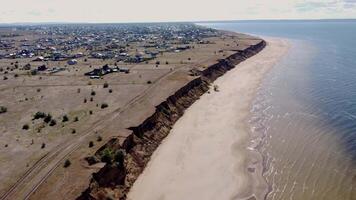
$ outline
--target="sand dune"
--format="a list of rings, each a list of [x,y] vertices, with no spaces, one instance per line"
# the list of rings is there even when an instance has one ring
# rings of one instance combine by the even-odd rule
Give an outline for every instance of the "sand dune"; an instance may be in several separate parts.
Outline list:
[[[257,199],[261,199],[266,188],[264,181],[259,180],[261,169],[255,163],[255,172],[249,172],[247,168],[255,158],[251,158],[252,153],[247,151],[247,146],[249,138],[247,120],[250,113],[251,103],[263,76],[286,52],[288,48],[288,43],[280,39],[268,39],[268,45],[262,52],[242,63],[222,77],[216,80],[214,84],[219,86],[219,93],[212,89],[210,93],[205,94],[187,110],[183,117],[176,123],[170,134],[163,142],[153,155],[147,167],[135,183],[127,198],[131,200],[194,200],[199,199],[210,200],[239,199],[255,195]]]

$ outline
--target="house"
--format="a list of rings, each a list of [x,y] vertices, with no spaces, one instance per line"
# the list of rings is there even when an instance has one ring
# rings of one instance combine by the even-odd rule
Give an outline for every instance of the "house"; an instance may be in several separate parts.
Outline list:
[[[36,61],[34,62],[39,61],[44,61],[45,60],[43,56],[40,56],[36,58],[32,61]]]
[[[42,66],[38,66],[37,70],[39,71],[43,71],[47,70],[47,69],[46,65],[40,65]]]
[[[130,69],[126,68],[119,68],[120,73],[121,72],[128,73],[130,72]]]
[[[75,59],[70,59],[72,60],[68,60],[67,63],[69,65],[75,65],[79,62]]]

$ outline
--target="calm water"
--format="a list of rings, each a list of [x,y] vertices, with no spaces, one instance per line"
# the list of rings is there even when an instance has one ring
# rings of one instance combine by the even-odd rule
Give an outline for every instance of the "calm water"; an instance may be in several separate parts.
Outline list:
[[[253,139],[263,138],[259,149],[264,158],[265,171],[263,175],[270,187],[267,199],[276,199],[283,200],[288,199],[307,200],[311,199],[350,200],[356,200],[356,41],[356,21],[320,22],[295,22],[281,21],[279,22],[246,22],[203,24],[211,27],[259,35],[288,38],[292,46],[288,54],[271,72],[264,80],[252,109],[251,127]]]

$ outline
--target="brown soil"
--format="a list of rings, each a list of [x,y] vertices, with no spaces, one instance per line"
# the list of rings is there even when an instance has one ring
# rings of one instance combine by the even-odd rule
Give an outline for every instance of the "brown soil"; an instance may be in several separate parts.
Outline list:
[[[100,160],[106,162],[105,166],[98,171],[94,173],[89,186],[77,199],[126,199],[126,195],[133,184],[143,170],[150,159],[151,155],[160,144],[163,139],[169,134],[170,130],[176,121],[183,115],[185,110],[198,99],[203,94],[209,90],[209,85],[215,80],[244,60],[256,54],[264,48],[266,44],[264,40],[244,50],[238,51],[225,59],[219,60],[218,63],[212,65],[204,70],[194,72],[200,76],[195,78],[156,107],[155,113],[138,126],[129,128],[132,132],[125,140],[113,139],[97,151],[93,157],[89,157],[93,164]],[[110,151],[112,155],[108,160],[106,152]]]

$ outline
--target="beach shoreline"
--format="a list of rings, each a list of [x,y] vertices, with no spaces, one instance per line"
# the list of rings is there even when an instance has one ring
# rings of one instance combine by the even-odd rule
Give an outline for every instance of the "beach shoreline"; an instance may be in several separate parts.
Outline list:
[[[215,81],[213,85],[218,85],[219,92],[215,92],[213,87],[189,108],[185,112],[182,118],[177,121],[170,133],[153,154],[150,161],[135,183],[128,195],[128,199],[245,199],[253,197],[261,200],[267,192],[268,188],[262,176],[263,168],[261,158],[255,149],[248,150],[249,132],[248,121],[251,116],[250,109],[257,91],[264,76],[273,66],[288,51],[288,44],[285,40],[273,38],[267,38],[268,46],[258,54],[242,63]]]

